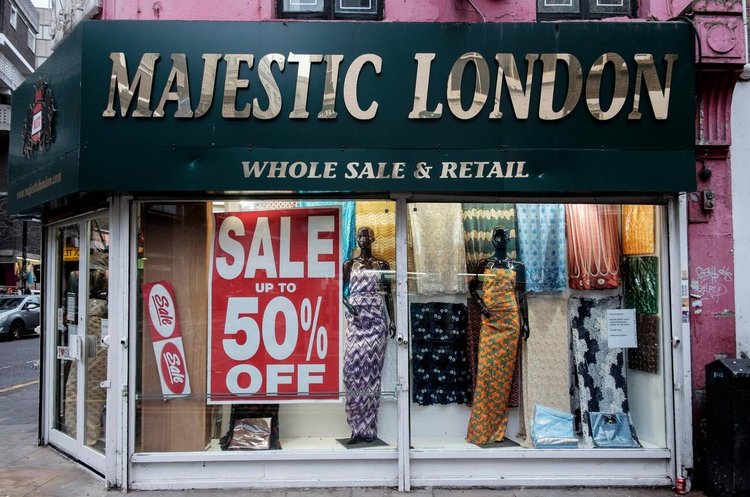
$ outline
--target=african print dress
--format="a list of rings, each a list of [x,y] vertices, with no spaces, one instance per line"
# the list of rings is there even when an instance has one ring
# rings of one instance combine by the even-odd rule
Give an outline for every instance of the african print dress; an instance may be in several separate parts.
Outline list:
[[[354,268],[351,273],[349,284],[350,291],[348,300],[352,307],[359,313],[355,316],[347,313],[347,323],[343,372],[346,391],[346,406],[347,422],[352,430],[352,437],[359,436],[367,440],[374,440],[377,436],[377,415],[380,403],[381,375],[385,353],[387,320],[383,297],[379,292],[380,275],[374,270]]]
[[[520,332],[520,323],[515,291],[515,281],[516,273],[512,268],[485,269],[483,280],[483,301],[492,314],[488,317],[483,317],[479,349],[477,375],[473,402],[466,441],[479,445],[503,440],[508,422],[508,401],[517,353],[517,348]]]

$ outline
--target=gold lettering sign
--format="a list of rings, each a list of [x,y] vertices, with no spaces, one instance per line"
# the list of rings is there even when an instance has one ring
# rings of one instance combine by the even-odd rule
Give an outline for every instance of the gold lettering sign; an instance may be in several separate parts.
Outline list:
[[[606,53],[599,57],[592,66],[586,84],[586,104],[592,116],[599,120],[607,120],[612,118],[617,115],[624,105],[627,97],[628,85],[628,71],[627,66],[623,58],[619,55],[615,53]],[[614,95],[610,107],[606,112],[602,110],[600,102],[601,78],[606,64],[611,62],[615,69]]]
[[[377,101],[373,101],[366,111],[361,108],[358,101],[357,88],[360,74],[364,65],[369,63],[374,66],[376,74],[380,74],[382,65],[382,58],[373,54],[363,54],[353,61],[347,73],[344,83],[344,102],[349,113],[355,118],[361,120],[369,120],[373,118],[377,111],[378,105]]]
[[[245,62],[251,68],[253,64],[254,56],[250,54],[226,54],[224,58],[227,64],[225,83],[223,96],[222,111],[222,116],[226,118],[246,118],[250,116],[251,112],[251,103],[246,104],[242,110],[236,110],[236,99],[238,89],[249,87],[249,80],[239,78],[239,70],[241,62]]]
[[[463,120],[471,119],[479,114],[487,100],[489,92],[490,79],[489,74],[489,68],[484,58],[479,53],[473,52],[462,54],[454,64],[448,77],[447,90],[448,107],[456,118]],[[471,105],[468,110],[464,110],[461,103],[461,88],[464,71],[468,63],[474,64],[475,72],[475,89]]]
[[[512,117],[519,120],[529,119],[532,99],[539,99],[537,119],[547,121],[562,120],[582,104],[596,120],[605,121],[621,116],[630,120],[641,120],[641,95],[644,85],[656,120],[666,120],[668,116],[673,68],[678,59],[677,54],[666,54],[659,68],[652,54],[635,54],[630,62],[615,52],[602,53],[585,72],[577,56],[569,53],[526,53],[525,84],[513,53],[494,53],[495,77],[493,81],[487,59],[478,52],[466,52],[454,60],[448,73],[436,74],[431,65],[440,55],[433,53],[415,53],[414,86],[411,110],[403,109],[406,118],[414,120],[441,119],[445,102],[452,117],[462,120],[481,118],[496,120],[504,118],[501,102],[505,86],[512,109]],[[326,63],[319,111],[315,114],[319,120],[336,119],[339,75],[343,71],[343,100],[346,111],[351,118],[361,121],[376,119],[380,98],[386,92],[401,91],[409,85],[383,89],[376,85],[370,85],[378,94],[367,95],[370,104],[363,108],[360,79],[371,70],[379,77],[385,64],[379,54],[363,53],[349,61],[341,54],[327,54],[271,53],[260,56],[257,67],[259,84],[250,89],[250,80],[239,76],[254,71],[255,54],[202,54],[203,70],[199,101],[193,109],[189,84],[188,61],[185,53],[170,53],[172,66],[166,80],[159,82],[161,91],[158,103],[152,112],[151,105],[155,68],[162,54],[144,52],[132,80],[129,79],[125,53],[111,52],[112,67],[107,105],[101,115],[107,119],[121,116],[166,118],[168,103],[175,102],[174,118],[189,119],[205,116],[212,107],[221,58],[226,65],[221,106],[222,117],[229,119],[249,119],[270,120],[279,117],[285,104],[277,78],[283,78],[287,64],[297,64],[294,97],[288,119],[307,119],[310,114],[308,107],[309,93],[314,64]],[[474,72],[474,90],[468,95],[462,95],[464,74]],[[602,88],[602,77],[609,64],[614,71],[611,88]],[[567,71],[567,88],[560,88],[562,78],[558,78],[558,67]],[[608,108],[602,109],[602,93],[613,96]],[[632,94],[633,108],[625,117],[623,111],[626,102]],[[537,59],[541,61],[541,81],[534,82]],[[251,94],[239,100],[245,103],[238,109],[238,92],[245,89]],[[565,92],[563,102],[554,102],[555,93]],[[494,97],[490,109],[487,103],[494,82]],[[447,92],[430,91],[431,85],[440,89],[444,83]],[[629,85],[631,69],[635,69],[634,86]],[[585,98],[581,99],[585,80]],[[135,97],[135,109],[130,105]]]
[[[131,100],[137,89],[138,93],[136,108],[132,113],[132,117],[148,117],[152,115],[149,109],[155,64],[161,54],[155,53],[145,53],[142,57],[132,83],[129,83],[125,55],[121,52],[114,52],[109,55],[112,62],[112,73],[110,81],[110,86],[108,104],[102,115],[104,117],[114,117],[116,113],[114,107],[115,89],[119,98],[120,104],[120,112],[122,117],[126,117]]]
[[[557,120],[566,116],[572,112],[576,105],[580,96],[582,85],[582,70],[581,65],[577,58],[571,54],[560,53],[562,54],[542,54],[541,58],[543,66],[539,113],[539,118],[543,120]],[[556,71],[558,61],[565,63],[568,67],[568,88],[565,101],[561,109],[557,111],[553,110],[553,98],[557,72]]]

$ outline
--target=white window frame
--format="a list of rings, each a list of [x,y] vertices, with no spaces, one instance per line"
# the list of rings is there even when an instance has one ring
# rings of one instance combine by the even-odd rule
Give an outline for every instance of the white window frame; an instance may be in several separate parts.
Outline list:
[[[27,33],[27,44],[28,48],[33,52],[31,53],[36,53],[36,34],[29,26]]]
[[[10,25],[15,29],[17,29],[18,12],[17,8],[13,5],[11,5],[10,18]]]

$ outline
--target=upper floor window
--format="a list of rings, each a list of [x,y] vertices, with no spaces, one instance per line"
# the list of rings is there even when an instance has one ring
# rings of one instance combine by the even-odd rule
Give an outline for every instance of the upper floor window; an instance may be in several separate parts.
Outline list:
[[[332,19],[358,19],[383,20],[383,0],[277,0],[277,13],[280,18]]]
[[[29,28],[27,32],[27,42],[29,49],[33,52],[35,52],[36,40],[36,36],[32,29]]]
[[[634,17],[634,3],[630,0],[537,0],[537,12],[539,20],[566,19],[593,19],[617,16],[627,16]]]
[[[10,22],[11,26],[15,29],[17,29],[17,26],[18,12],[15,6],[11,6],[10,15]]]

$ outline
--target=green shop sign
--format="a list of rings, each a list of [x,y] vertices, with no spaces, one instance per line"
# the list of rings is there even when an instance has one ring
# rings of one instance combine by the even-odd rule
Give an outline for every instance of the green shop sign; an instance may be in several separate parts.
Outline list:
[[[82,23],[14,95],[10,159],[10,207],[17,212],[77,191],[182,192],[271,190],[361,192],[430,192],[453,191],[524,194],[536,193],[663,192],[688,191],[694,189],[694,68],[692,35],[684,22],[491,24],[264,22],[166,22],[92,21]]]

